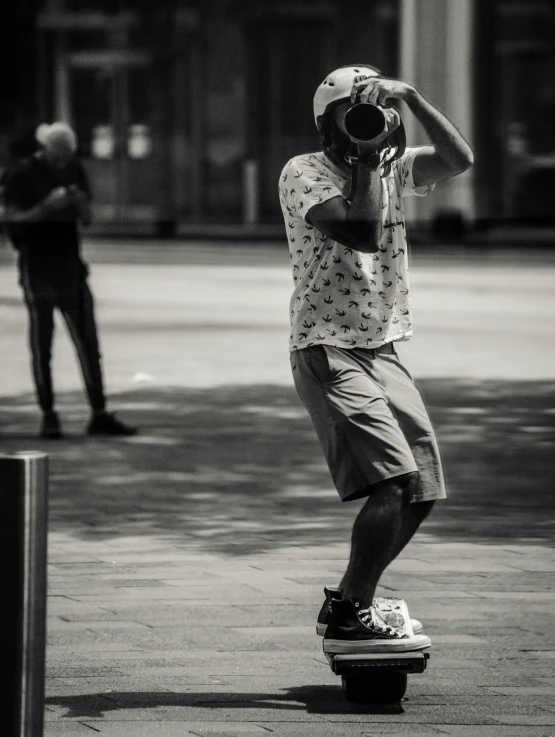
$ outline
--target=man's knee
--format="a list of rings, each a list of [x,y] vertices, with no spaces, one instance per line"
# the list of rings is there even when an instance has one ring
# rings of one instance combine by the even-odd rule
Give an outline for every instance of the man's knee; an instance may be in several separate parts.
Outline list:
[[[399,486],[404,504],[409,505],[413,497],[418,492],[420,485],[420,475],[417,471],[401,475],[403,476],[395,477]]]
[[[414,494],[418,491],[420,484],[420,476],[419,472],[412,472],[393,477],[376,484],[376,490],[383,491],[390,495],[395,496],[405,505],[410,504]]]

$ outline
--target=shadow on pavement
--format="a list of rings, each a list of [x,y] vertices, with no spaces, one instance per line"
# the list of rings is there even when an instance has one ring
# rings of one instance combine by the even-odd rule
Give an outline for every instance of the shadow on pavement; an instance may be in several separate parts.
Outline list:
[[[145,535],[163,536],[175,544],[212,552],[222,549],[231,554],[259,553],[284,545],[310,546],[347,541],[351,524],[359,503],[341,504],[331,483],[313,428],[293,388],[276,386],[228,386],[204,390],[176,388],[149,388],[113,397],[111,403],[126,421],[140,425],[141,435],[128,439],[89,439],[83,435],[87,414],[81,393],[62,396],[59,407],[67,437],[60,442],[36,439],[38,415],[33,395],[1,399],[0,451],[43,449],[51,455],[50,529],[92,540]],[[419,382],[433,419],[444,458],[450,498],[438,504],[421,531],[437,539],[516,542],[553,541],[553,510],[555,382],[525,382],[438,380]]]
[[[250,693],[220,692],[216,693],[198,692],[193,693],[163,692],[118,692],[65,696],[53,696],[45,698],[45,705],[66,708],[63,718],[77,718],[102,719],[107,713],[131,709],[154,709],[158,707],[173,707],[213,709],[264,709],[296,711],[318,714],[400,714],[404,712],[401,704],[356,704],[346,701],[342,693],[341,687],[310,685],[306,686],[294,687],[272,693]]]

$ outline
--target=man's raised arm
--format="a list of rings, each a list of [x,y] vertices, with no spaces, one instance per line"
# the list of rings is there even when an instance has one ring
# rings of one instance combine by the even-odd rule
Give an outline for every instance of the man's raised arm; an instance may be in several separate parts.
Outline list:
[[[388,79],[379,77],[366,80],[355,84],[356,92],[360,94],[360,100],[384,107],[391,106],[393,100],[403,100],[424,128],[430,139],[432,145],[423,147],[414,160],[413,171],[413,178],[416,186],[430,185],[461,173],[474,164],[474,155],[471,147],[451,121],[428,101],[414,86],[400,80]]]

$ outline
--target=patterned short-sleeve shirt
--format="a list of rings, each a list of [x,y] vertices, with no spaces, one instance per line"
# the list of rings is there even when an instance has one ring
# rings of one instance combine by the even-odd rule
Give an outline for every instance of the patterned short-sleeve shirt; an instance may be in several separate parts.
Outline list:
[[[321,152],[296,156],[285,165],[279,180],[279,194],[288,240],[290,259],[295,287],[290,303],[291,332],[289,345],[291,351],[318,344],[325,344],[347,348],[356,347],[376,348],[387,342],[410,339],[412,332],[406,229],[402,197],[409,195],[426,195],[434,186],[416,187],[412,176],[413,161],[420,148],[407,148],[403,156],[392,165],[390,173],[382,179],[383,202],[381,243],[376,253],[366,254],[341,244],[316,229],[306,221],[307,212],[315,205],[337,196],[345,196],[349,184],[348,177]]]

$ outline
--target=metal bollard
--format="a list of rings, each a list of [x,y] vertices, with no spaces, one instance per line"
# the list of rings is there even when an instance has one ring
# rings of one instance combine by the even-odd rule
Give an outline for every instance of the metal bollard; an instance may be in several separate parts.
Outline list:
[[[0,621],[1,662],[5,680],[1,693],[2,705],[1,709],[2,735],[6,737],[42,737],[44,724],[44,691],[45,667],[47,532],[48,456],[43,452],[25,451],[8,455],[0,455],[0,559],[2,563]]]

